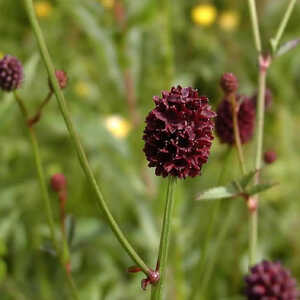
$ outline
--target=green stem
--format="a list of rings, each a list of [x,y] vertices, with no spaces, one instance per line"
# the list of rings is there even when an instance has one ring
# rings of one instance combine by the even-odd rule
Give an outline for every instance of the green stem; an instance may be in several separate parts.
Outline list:
[[[42,194],[42,198],[44,201],[46,212],[48,225],[50,229],[51,237],[56,251],[59,251],[58,241],[55,235],[55,227],[52,209],[50,199],[48,193],[43,170],[41,162],[39,147],[34,129],[32,127],[28,127],[28,131],[30,140],[32,147],[36,167],[40,186]],[[28,112],[22,100],[16,92],[15,94],[15,98],[17,102],[26,122],[28,119]]]
[[[162,230],[161,234],[159,251],[157,263],[160,275],[160,279],[158,283],[152,286],[151,300],[159,300],[163,299],[163,291],[165,283],[166,272],[167,266],[168,250],[170,238],[171,225],[171,221],[172,213],[174,205],[173,193],[176,180],[173,176],[169,176],[168,181],[167,193],[165,206],[164,211]]]
[[[220,214],[221,200],[217,200],[213,204],[211,215],[209,219],[210,221],[208,225],[203,245],[200,258],[198,263],[196,267],[197,273],[198,275],[194,277],[194,281],[191,286],[192,286],[192,292],[190,296],[190,300],[197,299],[198,290],[197,288],[199,285],[199,280],[201,281],[206,273],[206,269],[205,268],[207,264],[207,256],[209,245],[212,239],[212,235],[214,231],[215,223],[218,218]],[[223,166],[220,172],[218,181],[216,185],[220,185],[222,182],[227,169],[229,159],[232,148],[229,146],[227,150],[224,154],[223,162]]]
[[[263,52],[262,51],[261,41],[259,27],[257,12],[256,4],[255,0],[248,0],[248,3],[251,21],[253,34],[254,35],[255,45],[258,52],[259,53]]]
[[[232,107],[233,123],[234,135],[235,141],[235,145],[237,150],[239,162],[240,167],[243,175],[247,174],[246,173],[246,169],[244,157],[241,140],[240,137],[239,127],[238,120],[238,112],[239,108],[236,100],[236,96],[235,94],[231,94],[229,98],[230,98],[231,103]]]
[[[266,79],[266,75],[267,73],[265,68],[260,67],[259,74],[258,98],[257,109],[257,128],[256,155],[255,166],[257,170],[260,170],[262,163],[263,144],[264,124],[265,103]],[[259,178],[259,173],[257,173],[256,180],[258,184]]]
[[[39,146],[35,132],[34,128],[30,126],[27,126],[28,117],[29,115],[24,103],[17,93],[14,93],[17,102],[22,113],[27,127],[35,161],[40,187],[41,188],[42,198],[44,202],[47,218],[48,225],[50,229],[51,236],[54,246],[56,252],[58,256],[63,267],[65,268],[65,259],[63,254],[60,249],[58,241],[55,234],[55,224],[50,199],[47,188],[43,169],[41,161],[40,151]],[[73,299],[79,300],[78,292],[71,275],[67,271],[67,276],[70,289],[72,293]],[[69,251],[68,246],[65,250],[67,258],[69,255]]]
[[[260,56],[259,63],[260,63],[259,72],[258,100],[257,107],[257,130],[256,153],[255,166],[258,171],[255,177],[255,184],[258,184],[260,180],[260,171],[262,164],[263,147],[264,127],[265,100],[266,82],[267,70],[271,62],[270,57],[266,57]],[[249,211],[250,215],[249,246],[249,262],[250,266],[256,263],[256,248],[258,232],[258,214],[257,209]],[[256,199],[256,203],[258,203],[259,197],[257,194]]]
[[[279,43],[285,30],[292,13],[295,6],[297,0],[290,0],[289,4],[282,20],[280,24],[276,34],[275,36],[276,37],[271,39],[271,42],[273,53],[276,53]]]
[[[150,269],[139,256],[124,235],[111,213],[105,201],[101,191],[97,183],[78,135],[75,129],[66,105],[65,99],[56,79],[55,70],[46,45],[45,40],[37,19],[33,5],[32,0],[24,0],[27,13],[38,44],[41,55],[48,72],[49,78],[54,90],[61,113],[63,117],[71,139],[74,145],[76,151],[82,168],[91,186],[96,194],[97,206],[104,214],[107,221],[110,227],[124,249],[133,260],[143,271],[147,276],[151,273]]]
[[[256,262],[256,250],[258,231],[258,214],[257,209],[254,211],[249,213],[250,221],[249,239],[249,243],[250,247],[249,252],[249,266],[251,266],[255,264]]]

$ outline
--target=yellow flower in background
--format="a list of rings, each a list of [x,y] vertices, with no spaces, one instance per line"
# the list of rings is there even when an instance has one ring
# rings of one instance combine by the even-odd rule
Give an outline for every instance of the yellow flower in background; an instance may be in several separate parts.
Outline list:
[[[4,53],[0,52],[0,58],[1,60],[4,56]]]
[[[74,89],[76,94],[80,96],[81,97],[86,97],[90,95],[90,89],[89,85],[85,82],[84,81],[80,81],[75,85]]]
[[[105,8],[110,9],[114,7],[115,0],[99,0],[99,1]]]
[[[240,17],[237,11],[224,11],[220,16],[219,20],[219,24],[222,29],[226,31],[232,31],[236,29],[239,25],[240,21]]]
[[[53,8],[50,2],[46,1],[39,1],[34,4],[35,10],[38,17],[43,18],[49,17],[51,15]]]
[[[115,137],[120,139],[125,138],[128,134],[131,128],[131,126],[129,122],[124,118],[122,116],[116,115],[113,115],[106,117],[104,123],[107,130]]]
[[[203,26],[208,26],[212,25],[215,21],[217,15],[217,11],[215,7],[215,6],[208,4],[204,4],[202,5],[198,5],[193,8],[191,14],[193,22],[198,25]]]

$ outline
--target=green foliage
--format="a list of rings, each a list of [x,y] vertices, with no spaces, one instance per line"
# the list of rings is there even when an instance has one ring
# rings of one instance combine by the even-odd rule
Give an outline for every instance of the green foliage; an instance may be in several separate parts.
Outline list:
[[[197,195],[196,200],[212,200],[232,198],[238,197],[240,196],[244,198],[250,196],[263,192],[269,189],[276,184],[272,183],[266,183],[258,184],[254,185],[249,188],[247,188],[250,182],[254,177],[258,171],[251,171],[239,180],[235,180],[225,186],[220,186],[211,188],[207,190],[202,191]]]
[[[147,168],[142,149],[143,118],[153,106],[152,97],[168,87],[168,72],[163,24],[164,16],[159,2],[154,0],[124,1],[128,16],[128,27],[123,32],[116,22],[113,10],[105,7],[97,0],[51,0],[52,10],[48,17],[39,18],[57,68],[67,70],[70,79],[65,94],[72,116],[81,137],[94,171],[112,211],[138,252],[151,267],[155,267],[161,224],[161,216],[166,187],[165,181],[155,176],[153,170]],[[30,145],[22,117],[12,96],[0,92],[0,288],[1,300],[35,300],[70,299],[63,272],[53,255]],[[142,274],[127,274],[126,269],[133,264],[111,233],[104,219],[99,218],[91,190],[81,170],[56,104],[52,98],[36,128],[48,181],[54,172],[63,172],[68,180],[67,214],[71,216],[68,220],[67,230],[70,244],[73,274],[80,291],[81,299],[127,300],[132,299],[149,299],[151,292],[139,289]],[[296,47],[276,60],[270,71],[268,84],[274,95],[273,106],[266,116],[265,150],[275,148],[279,160],[262,170],[263,182],[279,182],[278,187],[263,192],[260,204],[259,258],[281,259],[299,279],[300,275],[299,204],[298,200],[300,107],[298,83],[300,76],[300,48]],[[178,0],[171,7],[171,46],[174,51],[175,69],[172,84],[191,85],[210,98],[214,108],[222,96],[218,85],[220,75],[227,70],[238,75],[242,92],[250,95],[256,92],[257,67],[246,5],[243,1],[212,1],[219,13],[215,22],[211,27],[196,26],[190,19],[191,9],[199,2]],[[211,216],[212,202],[197,203],[193,199],[195,194],[217,184],[217,179],[223,166],[223,154],[226,150],[216,138],[209,161],[198,178],[186,180],[177,184],[173,240],[171,245],[168,299],[187,300],[191,292],[190,284],[198,274],[195,268],[201,255],[200,251]],[[20,93],[32,115],[47,93],[48,80],[21,2],[0,0],[0,52],[15,55],[25,64],[25,79]],[[239,299],[247,266],[247,210],[242,200],[235,209],[228,236],[216,261],[216,270],[209,283],[207,299]],[[285,5],[279,1],[258,1],[264,40],[268,40],[277,28]],[[140,123],[133,125],[127,102],[128,94],[123,73],[130,69]],[[107,127],[107,118],[113,115],[120,115],[130,123],[132,129],[122,138],[115,136]],[[221,13],[229,9],[235,11],[239,17],[239,24],[233,31],[224,30],[220,23]],[[281,44],[293,40],[300,35],[297,18],[300,9],[298,5]],[[234,152],[230,159],[224,183],[240,177],[236,157]],[[215,236],[222,227],[230,211],[232,200],[221,203],[222,217],[217,222]],[[248,170],[253,169],[254,143],[245,146],[245,156]],[[57,234],[59,238],[59,203],[55,193],[50,193],[55,214]],[[217,189],[219,197],[236,192],[236,186]],[[250,193],[255,193],[248,177],[239,182]],[[209,247],[209,256],[215,244],[214,239]],[[261,185],[254,189],[266,187]]]

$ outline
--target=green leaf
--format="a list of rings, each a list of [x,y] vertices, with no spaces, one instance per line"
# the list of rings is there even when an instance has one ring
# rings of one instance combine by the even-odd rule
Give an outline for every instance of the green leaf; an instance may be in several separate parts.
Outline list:
[[[196,198],[196,200],[206,200],[204,201],[211,200],[222,199],[226,198],[230,198],[238,196],[241,193],[237,185],[233,183],[228,184],[230,185],[224,186],[215,187],[199,193]]]
[[[244,189],[245,189],[257,173],[258,171],[256,170],[252,170],[254,171],[251,171],[242,177],[239,181],[240,186]]]
[[[276,54],[277,57],[282,55],[288,52],[296,47],[297,47],[300,42],[300,38],[296,39],[295,39],[287,42],[282,45],[281,45]]]
[[[247,190],[247,194],[250,196],[263,192],[271,188],[276,185],[278,184],[276,183],[265,183],[261,184],[255,185]]]

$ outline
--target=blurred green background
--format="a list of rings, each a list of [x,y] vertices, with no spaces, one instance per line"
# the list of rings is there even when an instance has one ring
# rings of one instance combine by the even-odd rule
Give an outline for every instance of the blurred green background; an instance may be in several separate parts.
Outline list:
[[[65,92],[69,107],[95,173],[110,207],[131,241],[150,266],[155,267],[166,184],[166,180],[155,177],[153,169],[147,169],[143,151],[142,133],[146,114],[153,108],[152,96],[176,84],[193,86],[210,98],[212,106],[216,107],[222,96],[218,83],[222,73],[226,71],[234,72],[240,80],[240,92],[250,95],[256,92],[257,74],[256,58],[246,1],[207,1],[181,0],[173,1],[168,9],[165,5],[166,1],[146,0],[51,0],[34,2],[53,59],[57,68],[68,72],[69,84]],[[64,274],[57,262],[45,249],[50,245],[49,234],[36,174],[33,157],[22,117],[12,95],[0,92],[0,295],[1,299],[35,300],[68,299],[69,295],[64,282]],[[48,181],[55,172],[63,172],[68,180],[68,214],[73,216],[75,230],[71,248],[73,274],[83,300],[114,300],[149,299],[150,289],[144,293],[139,287],[143,274],[129,275],[125,270],[133,263],[115,239],[101,215],[97,213],[93,194],[80,167],[55,100],[51,100],[36,128],[41,148],[44,166]],[[279,159],[263,171],[263,181],[274,181],[280,184],[262,195],[259,224],[259,258],[280,260],[300,279],[299,199],[300,91],[300,47],[275,60],[269,72],[268,87],[273,91],[273,104],[266,116],[265,149],[275,149]],[[198,265],[201,249],[212,213],[212,203],[201,203],[194,200],[199,191],[217,185],[217,179],[224,166],[224,156],[228,148],[215,138],[210,158],[200,177],[179,182],[176,191],[176,210],[169,264],[167,299],[178,300],[188,299],[201,280]],[[221,210],[209,248],[209,259],[216,256],[216,265],[208,284],[205,299],[242,300],[243,277],[247,270],[248,229],[247,211],[241,199],[223,201]],[[25,80],[20,92],[32,115],[48,91],[47,75],[41,60],[21,1],[0,0],[0,53],[17,56],[25,65]],[[278,26],[288,1],[259,0],[258,5],[265,49]],[[284,42],[300,36],[299,22],[300,9],[297,5],[284,37]],[[224,182],[240,176],[235,151],[230,156]],[[218,253],[214,254],[215,240],[226,221],[229,225],[229,231]],[[248,170],[254,167],[254,141],[245,147]],[[51,192],[53,206],[59,233],[59,204],[56,195]],[[235,211],[227,222],[234,201]]]

